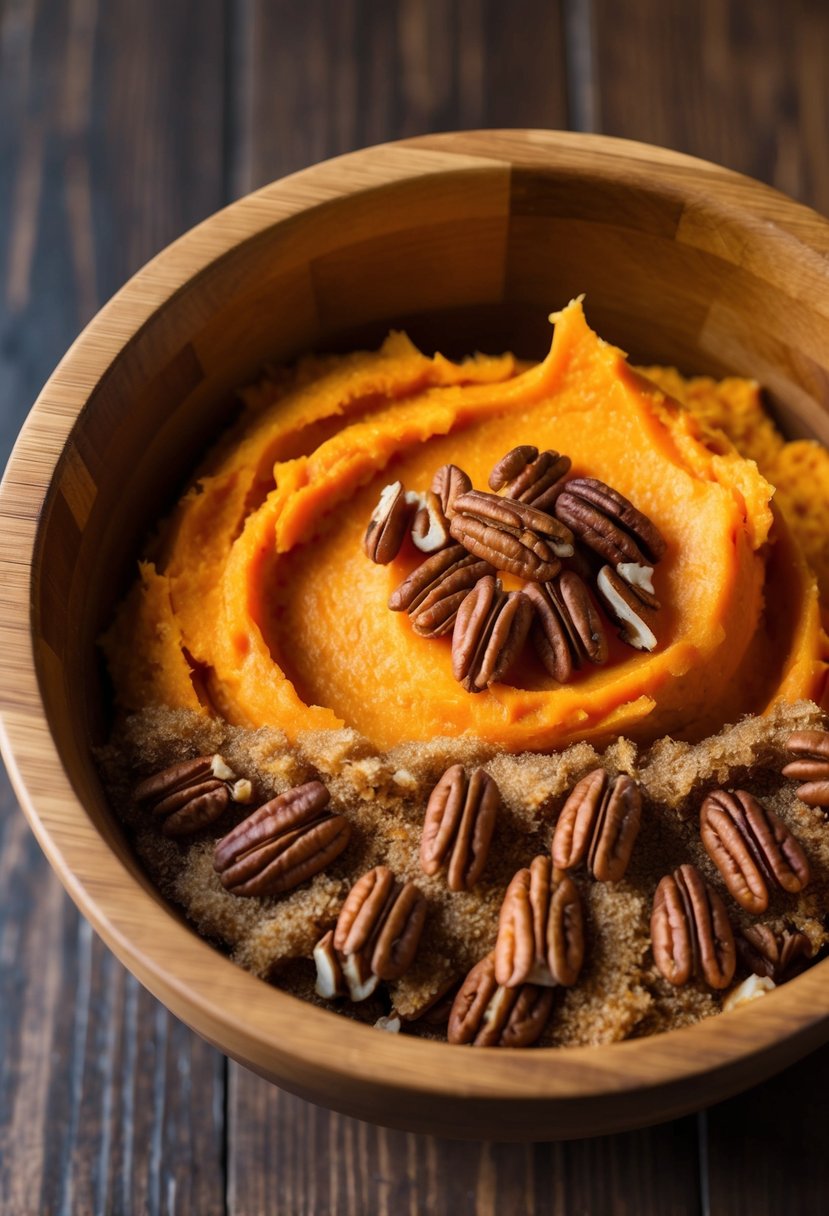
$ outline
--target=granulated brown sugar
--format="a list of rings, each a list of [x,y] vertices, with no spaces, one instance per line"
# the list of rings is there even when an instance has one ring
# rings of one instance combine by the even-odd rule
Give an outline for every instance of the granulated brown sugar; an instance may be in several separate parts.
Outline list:
[[[307,733],[292,746],[277,729],[245,730],[183,710],[150,709],[123,720],[99,758],[111,801],[133,835],[138,853],[164,896],[183,908],[195,927],[249,971],[301,997],[326,1005],[313,991],[312,947],[333,923],[353,879],[376,864],[387,864],[399,878],[412,878],[429,898],[429,914],[415,964],[401,980],[363,1004],[331,1003],[344,1014],[373,1022],[392,1005],[405,1018],[414,1016],[493,947],[503,892],[515,871],[549,850],[552,825],[574,782],[601,763],[611,774],[627,772],[641,783],[644,799],[643,824],[625,880],[615,885],[591,882],[576,872],[587,912],[587,955],[577,986],[559,990],[543,1043],[559,1046],[606,1043],[692,1023],[720,1010],[723,996],[694,983],[675,989],[656,972],[650,948],[650,912],[658,879],[680,864],[691,860],[724,895],[734,926],[756,922],[734,904],[700,842],[696,815],[704,793],[717,786],[749,789],[788,824],[808,854],[813,876],[809,889],[797,896],[775,895],[760,923],[801,928],[818,952],[829,940],[823,917],[829,902],[829,831],[824,813],[798,801],[794,784],[780,778],[789,733],[824,725],[824,716],[813,703],[801,702],[743,721],[696,745],[664,738],[645,751],[622,738],[602,753],[581,742],[556,755],[501,753],[472,740],[440,739],[378,752],[352,730]],[[235,805],[213,827],[184,842],[167,840],[131,797],[138,781],[180,759],[219,751],[234,770],[253,781],[258,803],[309,779],[320,778],[330,791],[333,804],[354,826],[349,846],[327,870],[284,897],[242,898],[226,893],[212,867],[213,843],[252,809]],[[420,835],[428,793],[447,765],[483,765],[499,784],[503,802],[484,877],[472,892],[449,893],[443,874],[428,879],[419,865]],[[443,1030],[413,1021],[407,1032],[443,1038]]]

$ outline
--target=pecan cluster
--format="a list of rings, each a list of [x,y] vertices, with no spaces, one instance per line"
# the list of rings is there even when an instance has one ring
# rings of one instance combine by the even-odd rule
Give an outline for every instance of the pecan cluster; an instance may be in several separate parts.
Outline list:
[[[286,893],[321,871],[344,850],[350,838],[351,826],[345,817],[327,809],[330,798],[327,788],[319,781],[311,781],[267,802],[240,823],[218,842],[214,851],[214,868],[226,890],[239,896],[265,896]]]
[[[695,978],[718,990],[729,986],[739,959],[748,971],[780,984],[802,970],[811,958],[811,943],[802,931],[762,924],[745,927],[735,934],[724,902],[693,865],[683,865],[660,881],[654,900],[651,925],[654,960],[663,975],[671,984],[683,984]],[[715,789],[702,801],[699,820],[701,841],[731,897],[744,911],[756,915],[767,911],[773,893],[798,894],[812,881],[809,861],[798,839],[778,816],[747,791]]]
[[[145,807],[159,820],[162,834],[172,839],[194,834],[217,820],[232,802],[248,803],[253,795],[251,783],[246,779],[237,777],[219,754],[179,762],[149,777],[136,787],[133,794],[135,802]]]
[[[550,1015],[553,999],[552,990],[528,983],[511,988],[499,984],[495,974],[495,955],[491,952],[471,969],[455,997],[448,1020],[447,1037],[449,1043],[499,1047],[527,1047],[536,1042],[542,1033]]]
[[[380,982],[399,979],[413,962],[421,936],[427,910],[425,897],[413,882],[400,883],[388,867],[378,866],[364,874],[352,887],[341,909],[336,927],[321,938],[314,951],[317,974],[316,989],[319,995],[329,999],[346,995],[354,1002],[365,1000],[374,992]]]
[[[617,624],[620,638],[634,648],[652,650],[657,644],[656,622],[659,605],[652,584],[653,567],[665,553],[665,543],[654,524],[618,491],[591,477],[567,480],[572,464],[567,456],[521,444],[498,461],[487,479],[491,492],[475,490],[468,475],[455,465],[442,465],[425,495],[406,491],[399,481],[385,487],[369,522],[363,546],[371,560],[385,565],[398,555],[407,535],[427,556],[390,595],[389,608],[407,613],[414,632],[425,637],[452,636],[453,673],[467,691],[477,693],[506,678],[519,658],[529,635],[541,664],[558,683],[568,683],[584,662],[600,665],[608,659],[608,642],[603,619],[589,586],[591,581],[609,619]],[[523,580],[523,589],[505,593],[498,575],[502,573]]]
[[[501,905],[495,949],[473,967],[455,995],[449,1020],[449,1042],[496,1046],[524,1046],[538,1040],[551,1013],[554,989],[576,984],[584,964],[586,944],[584,907],[580,890],[565,869],[587,858],[591,876],[600,881],[619,881],[628,865],[639,827],[641,800],[637,784],[624,774],[614,778],[599,768],[578,783],[563,806],[551,847],[552,856],[537,855],[528,867],[517,870],[508,886]],[[442,828],[444,820],[459,821],[461,801],[467,805],[478,770],[467,787],[459,765],[452,767],[435,787],[424,827],[423,848],[430,853],[438,822]],[[450,817],[443,810],[452,803],[454,809]],[[558,863],[562,852],[566,853],[565,867]],[[427,872],[436,873],[439,867],[432,864]],[[446,829],[446,840],[452,839],[452,830]]]

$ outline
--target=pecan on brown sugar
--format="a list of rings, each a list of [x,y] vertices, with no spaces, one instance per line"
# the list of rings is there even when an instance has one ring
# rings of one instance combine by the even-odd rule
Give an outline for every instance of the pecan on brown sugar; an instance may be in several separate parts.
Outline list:
[[[598,881],[619,882],[625,874],[640,827],[642,802],[638,784],[624,773],[612,778],[603,768],[592,771],[573,788],[558,817],[552,843],[552,859],[554,866],[561,870],[569,870],[585,862],[589,871]]]
[[[455,500],[461,495],[473,489],[471,479],[462,469],[452,464],[447,464],[440,467],[434,475],[431,486],[432,492],[437,495],[444,514],[449,521],[455,514]]]
[[[414,513],[414,506],[408,497],[401,482],[397,481],[385,486],[372,514],[363,539],[363,549],[372,562],[383,565],[390,563],[398,554]]]
[[[736,939],[737,950],[743,963],[747,969],[757,975],[770,978],[775,984],[782,984],[793,978],[807,968],[813,956],[812,944],[806,934],[796,929],[785,928],[779,932],[764,923],[744,927]]]
[[[214,855],[214,867],[224,887],[233,894],[244,896],[263,896],[285,893],[321,871],[344,850],[350,837],[351,828],[347,818],[328,810],[329,794],[322,782],[312,781],[278,796],[255,811],[216,844]]]
[[[770,891],[776,889],[795,895],[807,886],[811,877],[808,860],[800,844],[783,821],[746,791],[716,790],[706,797],[700,810],[700,832],[703,845],[719,871],[731,895],[746,911],[756,914],[764,912],[768,906]]]
[[[510,988],[499,985],[495,976],[495,955],[490,953],[471,969],[455,997],[449,1018],[447,1037],[449,1043],[499,1047],[526,1047],[536,1042],[542,1033],[550,1015],[553,999],[553,991],[531,984]]]
[[[528,583],[523,589],[523,594],[529,598],[535,610],[532,638],[535,649],[548,673],[560,683],[568,683],[585,658],[596,665],[604,664],[608,655],[607,637],[601,618],[584,581],[574,571],[566,570],[546,583]]]
[[[537,856],[528,868],[517,871],[509,885],[501,907],[495,951],[495,974],[498,983],[510,988],[529,982],[546,986],[571,986],[576,982],[584,960],[585,942],[583,905],[578,888],[569,876],[554,870],[549,857]]]
[[[829,807],[829,732],[822,730],[798,731],[790,735],[787,741],[786,748],[793,758],[782,770],[783,776],[802,783],[797,790],[797,797],[810,806]]]
[[[661,879],[655,892],[651,920],[651,935],[654,960],[663,977],[674,986],[679,986],[696,977],[718,991],[729,986],[736,968],[736,949],[733,931],[723,900],[716,891],[707,884],[694,865],[685,864]]]
[[[552,516],[531,506],[484,492],[472,490],[455,499],[455,514],[450,525],[451,535],[471,552],[490,563],[498,570],[508,572],[528,581],[547,581],[558,573],[561,565],[559,558],[573,554],[573,539],[571,531]]]
[[[452,631],[460,605],[481,577],[494,574],[493,567],[468,552],[463,546],[455,544],[422,561],[392,593],[388,601],[391,611],[407,611],[414,633],[426,637],[444,636]]]
[[[387,866],[378,866],[364,874],[352,887],[340,912],[334,934],[333,941],[352,1000],[356,1001],[364,999],[373,992],[380,980],[397,980],[404,974],[414,960],[425,921],[427,906],[425,897],[416,885],[410,881],[400,884]]]
[[[557,517],[568,526],[577,538],[604,558],[612,566],[629,565],[648,567],[659,561],[665,551],[665,542],[655,525],[626,498],[616,490],[595,478],[577,478],[570,481],[556,499],[554,510]]]
[[[504,677],[520,654],[532,623],[533,610],[529,600],[520,592],[504,593],[499,580],[490,575],[480,579],[458,608],[452,639],[452,668],[454,676],[468,692],[478,693]]]
[[[248,803],[252,796],[251,783],[245,779],[238,779],[219,754],[209,756],[202,756],[175,764],[141,782],[134,791],[135,801],[148,807],[153,815],[161,821],[161,833],[167,837],[176,838],[192,834],[216,821],[232,802]]]
[[[420,857],[422,870],[430,877],[446,867],[448,888],[452,891],[470,890],[484,871],[501,799],[497,784],[483,769],[477,768],[469,778],[461,764],[448,768],[432,791],[426,809],[421,842]]]
[[[537,510],[548,511],[565,485],[564,480],[571,466],[570,458],[549,449],[540,453],[536,447],[529,445],[522,445],[511,450],[495,465],[490,474],[488,484],[493,491],[503,491],[505,497],[534,506]]]

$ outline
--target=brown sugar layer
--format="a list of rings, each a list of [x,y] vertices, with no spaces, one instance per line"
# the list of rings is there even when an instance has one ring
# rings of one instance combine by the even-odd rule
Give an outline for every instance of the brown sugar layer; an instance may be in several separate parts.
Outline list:
[[[140,857],[164,896],[183,908],[193,925],[250,972],[299,996],[372,1022],[392,1008],[405,1020],[413,1018],[493,947],[503,893],[515,871],[549,850],[552,827],[570,788],[596,765],[636,778],[644,799],[642,827],[627,874],[619,884],[591,882],[582,871],[574,874],[587,906],[587,956],[576,986],[558,990],[543,1044],[598,1045],[690,1024],[719,1011],[728,993],[714,993],[694,983],[675,989],[656,972],[650,947],[649,921],[658,879],[683,862],[693,862],[724,897],[735,929],[753,923],[794,926],[806,933],[816,954],[829,943],[829,821],[823,811],[798,801],[795,783],[780,778],[789,733],[825,725],[823,712],[810,702],[803,701],[742,721],[695,745],[664,738],[645,750],[622,738],[600,754],[585,742],[555,754],[505,754],[471,739],[443,738],[378,752],[351,729],[306,732],[293,744],[276,728],[244,729],[186,710],[148,709],[124,719],[98,757],[112,804],[131,832]],[[213,870],[213,844],[253,808],[234,805],[210,828],[184,842],[166,839],[132,795],[138,782],[178,760],[219,751],[236,773],[253,781],[256,805],[298,784],[318,777],[330,790],[332,806],[347,816],[353,828],[348,848],[322,873],[285,896],[244,898],[227,893]],[[323,1001],[313,993],[312,947],[334,923],[350,885],[363,871],[381,863],[417,883],[429,900],[426,926],[415,963],[405,976],[362,1005]],[[730,897],[699,839],[698,810],[705,793],[717,787],[747,789],[782,818],[805,847],[813,880],[801,895],[773,895],[767,912],[757,919],[742,911]],[[421,831],[429,791],[445,769],[451,764],[483,765],[499,785],[503,802],[483,879],[471,892],[449,893],[443,873],[427,878],[418,862]],[[443,1038],[443,1030],[411,1020],[405,1031]],[[739,968],[732,988],[746,976]]]

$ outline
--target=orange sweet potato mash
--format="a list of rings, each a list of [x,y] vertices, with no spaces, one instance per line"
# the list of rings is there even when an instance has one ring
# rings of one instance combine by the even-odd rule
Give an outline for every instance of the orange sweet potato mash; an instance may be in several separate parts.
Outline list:
[[[353,726],[381,749],[405,740],[469,734],[513,751],[557,749],[579,738],[603,742],[622,733],[643,742],[670,733],[700,738],[746,712],[762,712],[779,701],[822,698],[828,659],[816,581],[795,528],[773,503],[772,469],[786,466],[784,441],[766,435],[762,468],[739,452],[722,420],[738,416],[753,438],[761,428],[746,424],[746,409],[727,410],[752,395],[747,381],[706,388],[666,371],[642,374],[589,329],[579,300],[557,315],[551,351],[539,365],[521,368],[510,355],[456,363],[420,354],[402,334],[392,334],[378,352],[307,361],[280,384],[249,392],[247,413],[210,455],[161,536],[104,642],[120,704],[129,710],[160,704],[221,715],[236,725],[278,725],[293,739],[302,731]],[[597,477],[615,487],[653,520],[669,546],[654,575],[660,610],[658,646],[649,654],[612,642],[610,660],[563,687],[530,662],[512,680],[473,697],[452,677],[449,639],[429,640],[414,635],[406,615],[387,611],[388,595],[422,557],[408,543],[389,566],[372,565],[362,553],[361,538],[383,485],[399,478],[408,489],[425,491],[440,464],[458,463],[482,489],[494,463],[521,442],[568,453],[573,475]]]

